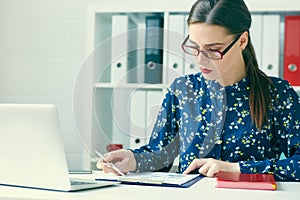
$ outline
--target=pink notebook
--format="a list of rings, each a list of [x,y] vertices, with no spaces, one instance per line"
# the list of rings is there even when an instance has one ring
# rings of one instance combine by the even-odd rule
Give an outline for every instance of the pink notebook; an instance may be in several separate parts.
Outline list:
[[[277,186],[273,175],[269,174],[244,174],[229,172],[219,172],[216,177],[217,177],[216,186],[218,188],[228,188],[245,189],[266,190],[276,190]]]

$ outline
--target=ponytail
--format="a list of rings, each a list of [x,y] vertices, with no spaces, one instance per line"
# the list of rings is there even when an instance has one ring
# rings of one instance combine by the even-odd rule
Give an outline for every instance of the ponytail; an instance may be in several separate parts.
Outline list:
[[[257,128],[261,130],[263,126],[267,121],[267,115],[269,107],[271,104],[272,98],[271,93],[265,91],[270,91],[270,89],[274,89],[274,86],[270,78],[263,72],[259,69],[254,49],[250,39],[250,34],[249,36],[249,40],[247,45],[243,52],[243,56],[246,66],[246,71],[248,76],[250,80],[250,92],[249,103],[251,114],[252,121]]]

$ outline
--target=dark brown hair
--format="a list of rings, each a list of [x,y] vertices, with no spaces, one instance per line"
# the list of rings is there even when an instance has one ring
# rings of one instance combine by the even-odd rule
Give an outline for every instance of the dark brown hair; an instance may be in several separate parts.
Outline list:
[[[246,67],[246,73],[250,80],[250,93],[249,102],[251,113],[252,121],[256,126],[257,128],[262,129],[263,125],[267,122],[267,117],[268,109],[271,104],[272,98],[271,93],[265,91],[270,91],[270,88],[274,90],[274,86],[270,78],[263,72],[259,68],[255,53],[250,37],[249,29],[251,25],[251,15],[243,0],[198,0],[192,7],[188,20],[188,24],[199,23],[204,23],[222,26],[227,30],[229,34],[237,35],[246,31],[249,33],[248,43],[246,47],[243,51],[243,57]]]

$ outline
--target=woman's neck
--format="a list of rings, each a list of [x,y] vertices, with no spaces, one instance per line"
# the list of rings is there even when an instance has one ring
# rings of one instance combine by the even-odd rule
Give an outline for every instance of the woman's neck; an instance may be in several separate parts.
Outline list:
[[[246,66],[243,59],[240,59],[239,62],[235,63],[235,65],[234,69],[237,69],[231,72],[227,73],[228,74],[223,75],[222,80],[217,80],[217,82],[221,85],[225,87],[226,86],[232,85],[238,82],[244,78],[245,78],[247,74],[246,71]]]

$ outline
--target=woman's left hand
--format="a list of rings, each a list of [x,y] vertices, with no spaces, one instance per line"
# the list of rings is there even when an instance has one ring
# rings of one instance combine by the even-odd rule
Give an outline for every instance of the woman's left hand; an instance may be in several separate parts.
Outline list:
[[[192,161],[192,162],[189,166],[183,173],[183,174],[187,174],[194,170],[199,168],[198,172],[208,177],[215,177],[218,172],[220,171],[235,172],[240,173],[240,170],[239,163],[232,163],[214,159],[212,158],[205,158],[201,159],[196,159]]]

